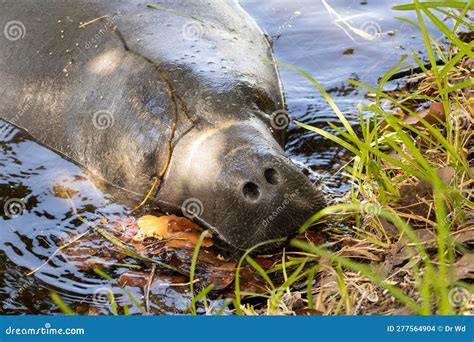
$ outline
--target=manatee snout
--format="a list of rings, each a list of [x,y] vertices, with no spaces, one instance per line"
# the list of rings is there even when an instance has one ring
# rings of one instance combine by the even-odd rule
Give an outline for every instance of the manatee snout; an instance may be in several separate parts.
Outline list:
[[[199,208],[191,208],[202,222],[206,223],[217,232],[217,238],[232,248],[244,250],[263,242],[296,234],[301,225],[310,217],[326,205],[320,190],[314,186],[306,176],[300,172],[285,155],[283,150],[270,133],[267,127],[256,122],[233,123],[205,132],[196,132],[188,137],[189,143],[182,141],[175,152],[187,156],[185,163],[181,158],[173,158],[180,163],[172,164],[170,172],[174,179],[172,188],[167,183],[162,196],[169,198],[179,194],[181,203],[198,203]],[[182,179],[186,187],[180,187],[178,179]]]

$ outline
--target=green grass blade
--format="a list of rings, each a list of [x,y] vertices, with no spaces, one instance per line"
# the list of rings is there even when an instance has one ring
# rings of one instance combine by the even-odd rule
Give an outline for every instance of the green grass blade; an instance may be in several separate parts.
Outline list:
[[[474,58],[474,52],[472,52],[471,48],[469,48],[467,44],[463,43],[455,34],[434,15],[427,9],[423,8],[423,11],[437,27],[439,29],[449,38],[451,42],[452,42],[468,56],[472,59]]]
[[[124,305],[123,308],[124,314],[125,316],[129,316],[130,314],[130,310],[128,306],[129,305]]]
[[[175,14],[180,16],[187,17],[193,19],[202,23],[204,23],[205,22],[201,19],[197,17],[178,10],[172,9],[167,7],[155,5],[156,4],[148,4],[145,6],[149,7],[147,8],[156,9],[164,11]]]
[[[420,2],[420,6],[421,5],[426,8],[439,8],[443,7],[450,8],[455,8],[462,9],[466,7],[468,7],[468,9],[474,9],[474,4],[473,6],[472,1],[467,2],[457,1],[438,1],[436,2]],[[397,5],[392,7],[393,10],[404,11],[410,10],[414,10],[416,8],[414,4],[405,4],[403,5]]]
[[[142,313],[146,313],[146,311],[139,302],[138,302],[130,291],[120,285],[117,281],[101,270],[97,268],[94,268],[93,271],[100,276],[114,284],[120,287],[125,292],[127,296],[131,301]]]
[[[243,313],[241,309],[241,297],[242,295],[240,287],[240,270],[242,266],[244,260],[246,260],[246,257],[255,250],[266,245],[274,243],[282,242],[286,241],[286,238],[280,238],[272,240],[268,241],[265,241],[255,245],[247,250],[240,259],[236,269],[235,280],[235,289],[234,291],[235,295],[234,306],[238,315],[242,315]]]
[[[196,305],[201,299],[206,300],[206,298],[209,292],[214,288],[214,284],[211,284],[207,286],[202,290],[195,296],[193,294],[193,297],[190,306],[193,313],[195,315],[197,314],[196,309]]]
[[[111,306],[111,308],[113,315],[118,316],[118,309],[117,304],[115,298],[115,296],[111,289],[109,289],[109,291],[108,295]]]
[[[338,107],[334,101],[319,83],[310,75],[303,70],[299,68],[292,65],[286,63],[269,61],[264,61],[267,63],[285,67],[291,69],[300,73],[312,83],[318,90],[321,93],[332,109],[336,114],[341,122],[349,133],[349,134],[355,138],[358,138],[352,127]]]
[[[254,259],[247,255],[246,260],[262,277],[269,285],[273,291],[275,288],[275,287],[272,281],[268,275],[265,271]]]
[[[468,10],[468,6],[466,6],[463,10],[463,11],[459,17],[448,11],[444,10],[440,8],[435,8],[435,10],[452,19],[456,21],[456,24],[454,28],[453,27],[453,32],[456,32],[457,29],[461,24],[465,26],[470,30],[474,30],[474,25],[464,20],[465,16],[466,15]]]
[[[77,315],[77,313],[66,304],[59,295],[51,291],[50,296],[53,301],[64,314],[69,315]]]
[[[353,271],[358,272],[380,286],[388,290],[392,295],[414,311],[418,313],[422,311],[416,302],[406,295],[398,288],[386,283],[382,278],[375,274],[371,268],[366,265],[358,263],[348,259],[338,256],[331,252],[326,250],[326,249],[297,240],[292,240],[291,245],[302,250],[322,256],[336,262]]]
[[[418,119],[442,145],[450,154],[452,157],[462,164],[464,164],[464,162],[457,152],[446,139],[439,130],[435,128],[425,120],[421,118],[414,112],[391,97],[385,94],[378,89],[357,81],[351,80],[350,83],[361,87],[364,87],[375,93],[380,93],[382,98],[384,98],[388,100],[408,113],[412,115],[417,116]]]
[[[191,306],[191,310],[193,315],[196,315],[197,311],[195,305],[197,301],[195,300],[194,289],[194,283],[195,271],[197,264],[200,249],[203,241],[210,231],[206,230],[201,233],[201,234],[195,246],[192,259],[190,273],[190,291],[192,298]]]
[[[301,127],[319,134],[324,137],[333,141],[339,145],[345,148],[349,151],[356,155],[360,154],[359,150],[358,150],[351,145],[345,141],[334,135],[319,128],[315,127],[296,121],[294,121],[295,123]]]
[[[445,95],[451,92],[452,92],[474,85],[474,79],[468,79],[468,80],[461,82],[451,87],[448,87],[441,91],[440,94]]]

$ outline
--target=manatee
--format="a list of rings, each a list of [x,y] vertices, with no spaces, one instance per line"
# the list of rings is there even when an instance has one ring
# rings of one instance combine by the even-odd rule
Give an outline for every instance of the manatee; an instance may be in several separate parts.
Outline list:
[[[269,61],[273,60],[271,45],[262,31],[247,13],[235,1],[175,1],[168,7],[150,8],[142,1],[50,1],[6,1],[1,4],[0,24],[3,29],[0,48],[0,118],[28,132],[35,140],[94,174],[121,195],[115,199],[140,203],[149,194],[147,204],[163,212],[184,213],[214,231],[222,245],[243,251],[263,241],[294,235],[306,220],[325,206],[324,196],[291,161],[284,153],[285,131],[284,99],[277,69]]]

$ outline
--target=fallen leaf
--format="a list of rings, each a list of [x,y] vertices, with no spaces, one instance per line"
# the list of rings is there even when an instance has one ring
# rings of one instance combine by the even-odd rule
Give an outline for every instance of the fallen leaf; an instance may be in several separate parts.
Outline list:
[[[134,217],[121,217],[121,218],[113,222],[111,226],[111,229],[117,237],[122,241],[126,243],[132,241],[135,236],[140,232],[140,230]]]
[[[449,185],[451,185],[453,181],[454,177],[456,173],[454,169],[455,168],[449,167],[451,166],[448,166],[440,168],[437,171],[438,175],[443,182]]]
[[[90,305],[90,303],[81,303],[76,306],[75,306],[74,310],[77,314],[82,315],[93,316],[97,316],[101,314],[100,312],[100,308],[96,307]]]
[[[472,230],[463,230],[455,233],[454,236],[454,242],[464,244],[469,243],[473,243],[474,241],[474,230],[470,229]]]
[[[458,107],[452,103],[450,114],[450,118],[456,130],[457,129],[461,129],[469,132],[471,126],[473,122],[472,112],[473,110],[472,105],[467,107],[467,108],[461,105]]]
[[[456,280],[470,280],[474,279],[474,253],[470,253],[472,254],[467,254],[463,256],[455,263],[454,268],[455,276]]]
[[[426,120],[429,124],[434,124],[445,121],[446,117],[444,109],[443,104],[439,102],[434,102],[430,104],[429,109],[420,110],[422,111],[417,112],[418,117],[414,115],[407,116],[404,121],[409,125],[414,126],[422,127],[423,125],[420,120],[420,118]]]
[[[201,233],[195,232],[179,232],[166,237],[170,239],[166,243],[166,247],[171,248],[177,248],[194,249],[200,237]],[[213,241],[209,238],[213,236],[209,233],[202,242],[201,247],[207,248],[213,246]]]
[[[327,238],[321,230],[317,229],[309,229],[304,232],[304,234],[298,236],[298,238],[302,239],[306,239],[307,242],[310,243],[317,245],[321,245],[327,242]]]
[[[190,220],[186,218],[173,215],[168,215],[170,216],[165,216],[169,218],[169,229],[171,232],[184,231],[189,231],[191,230],[196,231],[200,231],[204,230],[201,227]]]
[[[373,263],[372,266],[372,272],[376,274],[383,279],[387,278],[390,273],[393,270],[394,266],[393,262],[393,258],[388,257],[387,256],[385,261],[380,263]]]
[[[149,280],[149,274],[144,273],[140,272],[125,272],[120,275],[118,279],[118,283],[122,286],[138,287],[142,287],[147,285]]]
[[[391,315],[402,316],[414,315],[416,313],[410,309],[410,308],[405,307],[401,307],[403,308],[398,308],[394,310],[391,314]]]
[[[398,266],[404,263],[414,256],[418,254],[412,240],[408,238],[404,238],[392,245],[391,249],[386,257],[386,261],[390,262],[394,266]],[[437,247],[437,242],[435,232],[434,234],[432,230],[425,228],[414,230],[414,232],[420,242],[427,251],[435,250]]]
[[[137,239],[139,240],[144,238],[153,237],[161,239],[168,233],[169,217],[165,216],[158,217],[153,215],[146,215],[141,217],[137,220],[137,224],[142,234],[137,235]]]
[[[120,275],[118,279],[118,283],[122,286],[139,287],[143,287],[148,285],[150,278],[150,274],[141,272],[125,272]],[[174,284],[184,284],[188,282],[188,280],[186,277],[178,275],[171,276],[159,275],[154,275],[153,280],[151,287],[167,287]]]
[[[218,267],[210,267],[207,271],[207,275],[210,281],[210,283],[214,284],[213,291],[219,291],[224,289],[230,285],[234,281],[235,277],[235,263],[225,263]]]
[[[418,238],[423,247],[428,250],[437,248],[437,242],[436,235],[431,229],[425,228],[423,229],[419,229],[414,231],[415,234]]]
[[[395,225],[391,223],[385,218],[381,216],[377,216],[377,218],[385,232],[389,237],[395,237],[399,235],[399,230]]]
[[[406,159],[408,158],[400,154],[394,150],[393,150],[388,153],[390,157],[400,162],[405,163],[405,164],[410,162],[411,161]],[[384,159],[382,161],[385,167],[388,168],[393,169],[398,171],[398,173],[403,173],[403,172],[399,167]],[[414,159],[409,152],[410,151],[404,151],[407,156],[412,160]]]
[[[268,270],[272,268],[277,262],[280,258],[278,256],[278,259],[273,258],[255,257],[254,256],[254,261],[258,264],[264,269]]]
[[[415,184],[405,184],[400,187],[400,198],[397,202],[399,206],[397,209],[398,211],[428,219],[434,214],[432,208],[432,202],[433,198],[432,191],[432,185],[424,180],[420,180]]]
[[[53,192],[55,197],[63,199],[67,199],[71,198],[75,195],[79,193],[79,192],[73,189],[72,189],[60,184],[53,186]]]
[[[304,315],[308,316],[312,315],[319,316],[324,314],[324,313],[318,310],[306,308],[302,308],[304,309],[298,309],[294,311],[295,315]]]

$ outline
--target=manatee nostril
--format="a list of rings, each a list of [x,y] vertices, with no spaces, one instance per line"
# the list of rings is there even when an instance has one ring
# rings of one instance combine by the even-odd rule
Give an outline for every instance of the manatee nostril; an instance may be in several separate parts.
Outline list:
[[[279,181],[280,181],[278,172],[274,169],[273,168],[269,168],[264,171],[265,180],[266,179],[268,183],[275,185],[279,183]]]
[[[252,182],[247,182],[243,187],[242,192],[243,190],[243,193],[246,198],[254,201],[258,199],[260,195],[260,191],[258,185]]]

